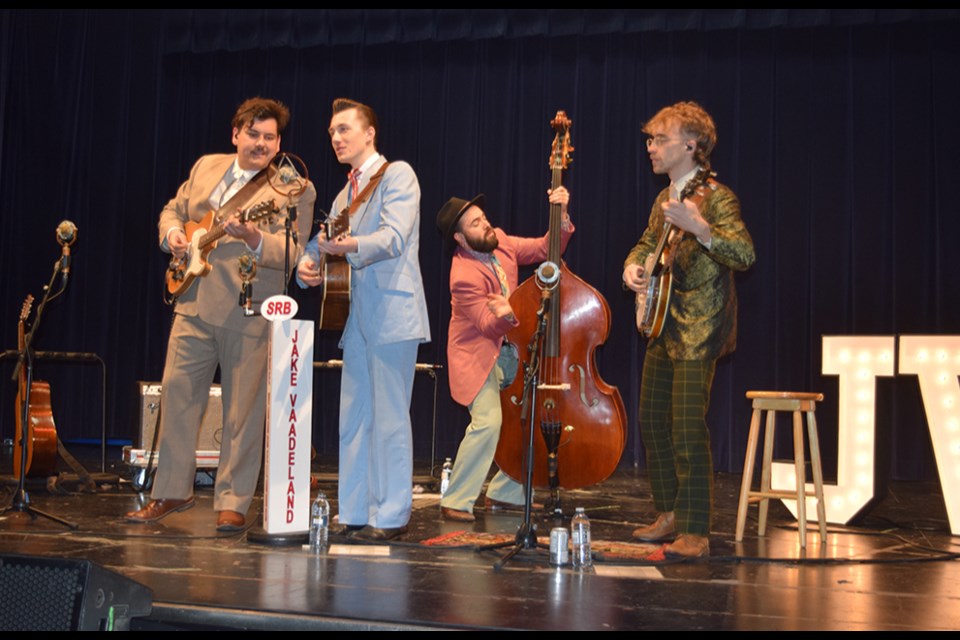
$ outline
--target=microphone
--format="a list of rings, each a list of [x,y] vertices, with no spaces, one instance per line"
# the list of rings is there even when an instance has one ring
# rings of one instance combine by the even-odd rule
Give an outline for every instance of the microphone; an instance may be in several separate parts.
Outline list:
[[[70,267],[70,246],[76,241],[78,228],[72,221],[67,220],[63,220],[58,226],[56,230],[57,241],[62,247],[62,254],[60,264],[60,269],[63,275],[64,287],[69,277]]]
[[[251,253],[244,253],[238,259],[238,269],[242,282],[242,286],[239,298],[239,304],[243,309],[244,316],[253,316],[255,313],[252,308],[252,281],[256,274],[257,266],[256,256]]]
[[[277,175],[280,181],[285,185],[295,184],[296,188],[289,192],[288,197],[290,198],[287,207],[287,216],[286,221],[288,229],[294,221],[296,221],[298,213],[297,206],[297,198],[305,189],[306,185],[301,183],[302,177],[294,165],[289,154],[283,153],[278,162],[278,171]],[[294,242],[298,242],[297,234],[296,230],[292,230],[292,235]]]
[[[279,167],[278,174],[279,179],[284,185],[288,185],[292,183],[298,183],[301,177],[299,173],[290,161],[288,157],[284,155]],[[291,199],[287,207],[287,219],[288,223],[295,222],[298,214],[296,202],[291,192]],[[297,242],[296,233],[294,229],[293,233],[294,241]]]
[[[271,184],[275,190],[293,200],[303,194],[309,186],[309,172],[303,160],[294,154],[282,152],[274,160],[276,164],[276,180],[287,188],[281,191],[271,177]]]
[[[550,261],[545,261],[536,269],[536,274],[540,282],[545,285],[552,285],[558,281],[560,273],[556,264]]]
[[[283,163],[279,168],[278,175],[279,179],[285,184],[290,184],[298,180],[300,176],[296,169],[290,164]]]

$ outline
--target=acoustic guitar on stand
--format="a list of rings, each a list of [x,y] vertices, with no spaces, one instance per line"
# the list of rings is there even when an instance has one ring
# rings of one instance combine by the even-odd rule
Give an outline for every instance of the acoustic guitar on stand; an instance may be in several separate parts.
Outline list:
[[[16,436],[14,441],[13,472],[16,477],[20,475],[24,446],[26,450],[24,475],[31,477],[49,477],[55,473],[57,460],[57,435],[52,411],[50,386],[47,382],[33,379],[28,392],[27,383],[26,364],[20,366],[16,404]],[[26,325],[34,299],[32,295],[28,295],[22,306],[18,327],[18,347],[21,352],[25,349]],[[27,423],[23,423],[23,407],[29,401]]]

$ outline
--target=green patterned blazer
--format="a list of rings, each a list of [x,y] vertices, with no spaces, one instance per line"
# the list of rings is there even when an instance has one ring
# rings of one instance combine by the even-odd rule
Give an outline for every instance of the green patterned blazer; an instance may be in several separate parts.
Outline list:
[[[733,270],[746,271],[755,261],[755,253],[752,239],[741,218],[739,201],[734,193],[723,184],[715,183],[716,190],[709,190],[698,210],[711,227],[712,241],[709,251],[688,232],[679,243],[672,269],[672,292],[668,311],[661,334],[650,342],[663,341],[669,355],[674,360],[712,360],[732,352],[736,345],[737,303]],[[662,205],[669,197],[669,189],[664,189],[653,204],[647,229],[625,260],[624,266],[635,263],[643,265],[647,256],[655,250],[664,224]]]

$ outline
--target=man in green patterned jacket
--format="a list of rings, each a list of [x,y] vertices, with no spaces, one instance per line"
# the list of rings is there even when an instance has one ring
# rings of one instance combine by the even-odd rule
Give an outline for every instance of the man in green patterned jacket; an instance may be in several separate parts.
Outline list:
[[[647,345],[640,392],[640,420],[657,520],[634,531],[633,538],[646,541],[676,538],[662,549],[667,557],[708,557],[713,485],[713,470],[706,416],[716,360],[735,349],[737,305],[733,271],[748,269],[755,261],[754,245],[741,217],[739,201],[731,190],[711,178],[709,158],[717,139],[714,120],[698,103],[683,102],[662,109],[643,127],[654,174],[670,176],[670,186],[660,193],[652,208],[647,229],[624,262],[623,284],[641,295],[647,291],[660,237],[669,222],[678,241],[672,250],[672,291],[662,319],[662,330]]]

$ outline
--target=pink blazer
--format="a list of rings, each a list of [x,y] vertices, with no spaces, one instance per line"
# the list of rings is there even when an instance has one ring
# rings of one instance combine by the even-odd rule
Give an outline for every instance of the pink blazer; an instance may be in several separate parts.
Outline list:
[[[487,307],[487,293],[501,293],[500,284],[490,265],[457,246],[453,257],[450,275],[451,307],[447,351],[451,394],[454,400],[467,407],[474,399],[496,363],[505,334],[516,325],[504,319],[497,319]],[[494,253],[505,271],[511,295],[516,290],[518,283],[518,266],[541,262],[547,258],[548,235],[538,238],[522,238],[508,235],[500,229],[495,228],[500,243]],[[566,248],[573,230],[572,225],[569,231],[562,232],[561,250]]]

